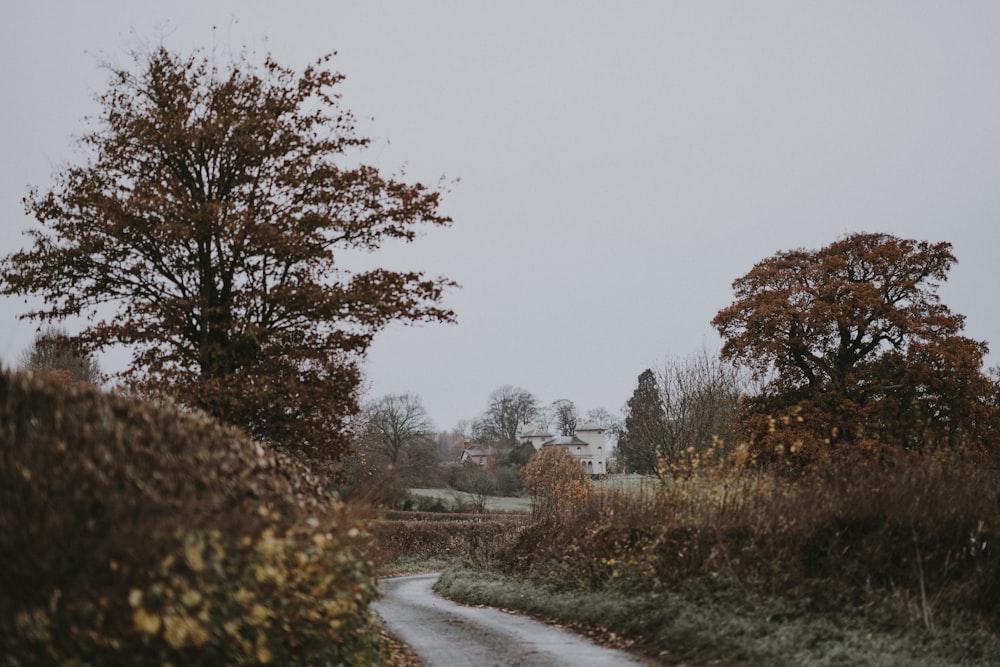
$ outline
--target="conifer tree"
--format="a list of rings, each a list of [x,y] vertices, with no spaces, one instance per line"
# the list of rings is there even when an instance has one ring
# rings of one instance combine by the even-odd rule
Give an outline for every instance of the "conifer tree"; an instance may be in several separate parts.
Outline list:
[[[617,448],[617,455],[625,471],[644,474],[661,474],[658,458],[660,449],[666,435],[666,416],[656,376],[652,369],[646,369],[638,378],[636,387],[631,398],[627,402],[626,413],[622,432],[619,437]]]

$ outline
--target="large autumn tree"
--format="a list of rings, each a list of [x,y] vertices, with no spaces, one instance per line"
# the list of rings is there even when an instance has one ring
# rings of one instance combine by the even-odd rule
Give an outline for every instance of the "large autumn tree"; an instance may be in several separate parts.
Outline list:
[[[712,322],[724,339],[723,356],[748,366],[767,379],[763,393],[749,402],[741,423],[762,457],[781,451],[806,455],[847,445],[892,446],[909,448],[989,444],[992,415],[987,403],[994,388],[981,369],[987,345],[961,335],[965,319],[941,303],[937,291],[955,260],[950,244],[901,239],[887,234],[857,233],[815,251],[791,250],[766,258],[733,283],[736,301],[718,313]]]
[[[412,241],[421,225],[446,226],[451,220],[439,212],[439,190],[385,176],[358,156],[369,140],[357,135],[353,116],[341,106],[337,89],[344,76],[329,69],[329,55],[298,73],[267,57],[261,64],[243,57],[224,67],[199,52],[186,56],[162,48],[136,56],[128,68],[112,68],[107,90],[98,97],[100,111],[81,140],[85,161],[60,171],[50,192],[31,191],[24,204],[40,225],[29,231],[31,246],[0,261],[0,294],[42,296],[42,305],[24,316],[47,321],[81,316],[90,322],[74,341],[88,351],[115,345],[127,345],[134,355],[124,378],[141,391],[164,393],[286,448],[326,459],[341,453],[346,415],[356,412],[361,360],[376,333],[392,321],[450,321],[454,315],[439,304],[448,280],[383,269],[347,271],[342,260],[349,252],[363,255],[389,240]]]

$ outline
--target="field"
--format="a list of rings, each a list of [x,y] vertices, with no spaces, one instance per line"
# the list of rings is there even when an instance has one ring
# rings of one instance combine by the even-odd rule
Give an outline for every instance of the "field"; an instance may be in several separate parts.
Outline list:
[[[445,488],[410,488],[407,492],[414,500],[417,506],[439,503],[443,511],[457,511],[474,506],[477,500],[476,496],[466,492]],[[529,496],[485,496],[485,512],[531,512],[531,500]]]

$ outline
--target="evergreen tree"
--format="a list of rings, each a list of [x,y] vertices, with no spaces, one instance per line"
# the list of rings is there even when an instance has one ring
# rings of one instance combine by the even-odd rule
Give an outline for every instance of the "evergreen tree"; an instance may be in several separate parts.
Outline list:
[[[637,386],[627,404],[623,429],[618,441],[617,454],[624,471],[646,474],[659,474],[658,453],[666,432],[666,416],[656,376],[650,368],[638,376]]]

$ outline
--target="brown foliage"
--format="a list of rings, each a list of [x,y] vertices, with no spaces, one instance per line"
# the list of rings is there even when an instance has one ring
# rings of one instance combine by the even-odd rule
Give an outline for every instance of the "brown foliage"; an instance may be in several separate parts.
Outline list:
[[[81,138],[88,160],[61,172],[51,192],[31,191],[25,206],[41,225],[30,232],[33,245],[0,261],[0,294],[40,294],[45,305],[25,316],[49,320],[85,314],[92,322],[76,339],[88,351],[124,343],[134,352],[127,378],[144,391],[164,393],[278,444],[323,459],[335,458],[343,447],[344,417],[357,411],[358,363],[375,334],[392,321],[449,321],[454,314],[438,305],[449,280],[381,269],[351,272],[341,266],[344,254],[376,250],[385,240],[412,241],[419,225],[449,225],[450,219],[438,213],[439,191],[387,178],[370,166],[355,166],[354,152],[369,143],[355,134],[354,117],[340,106],[336,88],[344,76],[328,70],[326,57],[297,74],[267,58],[261,67],[241,59],[225,69],[201,54],[185,57],[161,49],[135,57],[135,71],[113,69],[95,128]]]
[[[524,489],[533,496],[533,518],[543,521],[554,519],[575,507],[576,500],[590,488],[590,479],[582,465],[561,446],[547,446],[534,455],[522,470]]]
[[[995,628],[1000,626],[996,597],[1000,592],[1000,551],[995,547],[1000,517],[1000,493],[996,471],[954,455],[906,455],[898,455],[890,465],[859,462],[849,465],[833,462],[792,479],[743,470],[696,475],[689,480],[658,486],[655,494],[595,489],[574,499],[572,509],[529,525],[505,560],[520,574],[585,589],[674,590],[692,578],[807,599],[816,610],[861,606],[891,596],[918,610],[918,623],[932,623],[936,614],[946,619],[971,614]]]
[[[790,250],[766,259],[733,283],[737,301],[717,314],[713,323],[725,340],[722,356],[752,367],[759,376],[770,378],[764,393],[746,404],[741,429],[761,458],[800,438],[806,447],[849,445],[877,441],[888,447],[987,446],[995,437],[997,416],[987,403],[996,388],[981,371],[987,344],[960,336],[964,320],[938,301],[937,288],[955,261],[950,245],[905,240],[884,234],[853,234],[817,251]],[[794,412],[810,416],[798,429],[803,435],[785,444],[766,420]]]
[[[462,558],[475,563],[498,556],[524,527],[527,518],[515,515],[497,515],[442,513],[396,512],[372,524],[372,532],[379,546],[379,555],[387,564],[400,559],[420,560]]]
[[[380,650],[367,606],[377,592],[364,529],[324,492],[320,481],[297,461],[247,439],[243,431],[219,426],[208,418],[164,406],[104,394],[84,385],[67,386],[48,374],[0,374],[0,591],[0,652],[20,664],[59,664],[76,659],[82,664],[255,664],[272,660],[284,664],[334,663],[363,664]],[[331,640],[331,628],[342,638]]]

